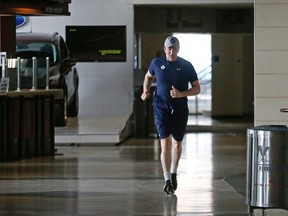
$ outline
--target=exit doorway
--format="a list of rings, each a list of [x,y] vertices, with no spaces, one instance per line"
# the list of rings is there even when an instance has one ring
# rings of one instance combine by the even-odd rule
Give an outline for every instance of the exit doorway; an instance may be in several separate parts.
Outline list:
[[[211,61],[212,57],[211,44],[211,34],[186,33],[174,33],[173,35],[179,39],[180,43],[180,50],[178,54],[181,57],[191,62],[195,69],[197,73],[201,86],[201,93],[197,96],[192,96],[188,97],[188,101],[189,111],[191,115],[200,115],[206,112],[208,113],[211,112],[212,107],[211,102],[212,97],[211,96],[211,86],[212,72]]]

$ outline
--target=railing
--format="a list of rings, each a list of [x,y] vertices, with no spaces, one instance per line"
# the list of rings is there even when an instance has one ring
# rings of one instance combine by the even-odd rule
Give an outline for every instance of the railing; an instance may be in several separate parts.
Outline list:
[[[211,88],[212,71],[212,67],[213,66],[209,65],[198,73],[198,77],[201,87],[201,93],[195,97],[191,98],[193,99],[188,99],[188,104],[190,112],[190,114],[195,114],[197,115],[201,113],[199,104],[205,105],[205,104],[201,102],[209,101],[205,103],[211,104]],[[193,105],[190,103],[194,102],[195,100],[195,106],[191,106]],[[211,110],[211,105],[210,106],[209,110],[210,108]]]
[[[211,83],[212,67],[210,64],[209,66],[200,71],[197,75],[201,85],[203,85]]]
[[[9,90],[21,91],[21,87],[25,89],[29,88],[32,91],[37,89],[41,85],[47,90],[49,90],[49,57],[39,59],[35,57],[31,59],[14,58],[10,58],[2,57],[1,61],[2,73],[1,78],[5,78],[9,80],[10,84]],[[25,80],[25,82],[29,81],[27,84],[23,83]]]

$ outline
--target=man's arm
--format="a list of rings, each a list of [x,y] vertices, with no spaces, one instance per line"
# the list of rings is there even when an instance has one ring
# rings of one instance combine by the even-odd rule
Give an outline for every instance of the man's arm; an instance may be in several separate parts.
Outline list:
[[[150,88],[153,82],[155,76],[151,75],[151,74],[148,70],[147,73],[145,75],[143,85],[143,92],[141,96],[141,99],[144,100],[149,99],[150,95]]]
[[[194,96],[199,94],[201,90],[200,84],[198,80],[197,80],[193,82],[191,82],[192,87],[185,91],[181,91],[181,92],[173,86],[171,87],[170,94],[172,98],[177,98],[190,96]]]

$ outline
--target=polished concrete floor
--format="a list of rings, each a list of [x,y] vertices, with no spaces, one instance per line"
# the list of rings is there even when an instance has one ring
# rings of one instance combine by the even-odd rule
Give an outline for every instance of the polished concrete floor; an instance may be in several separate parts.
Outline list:
[[[187,216],[240,216],[249,215],[245,201],[246,144],[246,133],[242,130],[233,130],[233,123],[229,122],[229,130],[206,132],[188,132],[183,143],[183,152],[179,167],[178,178],[179,186],[174,196],[168,197],[162,190],[163,182],[160,161],[160,150],[159,141],[155,138],[140,139],[130,138],[117,145],[99,144],[95,145],[87,144],[70,145],[56,144],[57,151],[54,156],[41,157],[12,162],[0,163],[0,216],[32,216],[37,215],[46,216],[71,215],[91,216]],[[254,209],[254,215],[264,215],[273,216],[288,215],[288,211],[281,209],[267,209],[263,213],[262,209]]]

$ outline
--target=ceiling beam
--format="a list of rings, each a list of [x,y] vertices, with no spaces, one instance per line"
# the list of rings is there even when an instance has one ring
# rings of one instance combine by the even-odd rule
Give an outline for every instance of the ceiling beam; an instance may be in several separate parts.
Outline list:
[[[69,5],[71,2],[71,0],[0,0],[0,15],[31,15],[29,16],[38,15],[62,15],[69,16],[70,14],[69,9]]]

